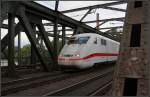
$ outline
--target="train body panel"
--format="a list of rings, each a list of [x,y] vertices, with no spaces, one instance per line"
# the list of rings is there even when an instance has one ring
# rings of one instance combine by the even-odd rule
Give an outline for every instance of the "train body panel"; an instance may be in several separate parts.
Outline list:
[[[80,34],[72,36],[68,42],[63,48],[60,53],[60,54],[58,58],[58,63],[60,66],[76,68],[81,69],[92,67],[95,63],[99,63],[104,62],[113,61],[117,60],[117,56],[119,51],[119,43],[117,42],[102,36],[97,34],[90,33],[86,33],[84,34]]]

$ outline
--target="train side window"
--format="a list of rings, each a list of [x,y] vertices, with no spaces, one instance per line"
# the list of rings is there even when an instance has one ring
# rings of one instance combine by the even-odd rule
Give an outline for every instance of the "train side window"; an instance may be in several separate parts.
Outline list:
[[[97,44],[97,38],[95,38],[94,43],[95,44]]]
[[[107,43],[105,39],[101,39],[101,45],[107,45]]]

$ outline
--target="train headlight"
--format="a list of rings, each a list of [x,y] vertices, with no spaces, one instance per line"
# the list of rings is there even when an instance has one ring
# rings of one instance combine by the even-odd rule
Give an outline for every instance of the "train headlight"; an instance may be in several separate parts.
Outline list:
[[[63,54],[60,54],[59,57],[63,57]]]
[[[76,58],[77,57],[81,56],[79,54],[75,54]]]

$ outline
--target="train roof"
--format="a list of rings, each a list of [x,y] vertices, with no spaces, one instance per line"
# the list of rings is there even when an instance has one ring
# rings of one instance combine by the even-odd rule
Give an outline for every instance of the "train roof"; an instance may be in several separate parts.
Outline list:
[[[108,38],[95,33],[83,33],[81,34],[77,34],[71,37],[82,37],[86,36],[97,37],[98,36],[102,38],[116,43],[121,44],[118,42]]]

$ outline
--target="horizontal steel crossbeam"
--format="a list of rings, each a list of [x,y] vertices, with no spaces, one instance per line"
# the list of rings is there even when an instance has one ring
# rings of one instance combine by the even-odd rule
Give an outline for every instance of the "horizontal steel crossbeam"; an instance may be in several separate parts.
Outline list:
[[[123,17],[119,17],[121,18],[116,18],[106,19],[98,20],[100,22],[104,22],[113,21],[122,21],[123,22],[125,18]],[[96,20],[91,20],[93,21],[86,21],[83,23],[94,23],[98,21]]]
[[[72,9],[63,11],[60,12],[65,13],[66,13],[78,11],[86,10],[91,9],[102,8],[106,8],[108,6],[117,5],[126,3],[128,1],[123,0],[125,1],[120,1],[109,3],[101,4],[90,6],[79,8]],[[110,10],[115,10],[113,8]],[[109,7],[109,9],[110,9],[110,8]],[[117,9],[116,8],[116,10],[117,10]],[[122,10],[121,9],[121,11],[122,11]]]
[[[84,33],[90,33],[88,32],[93,33],[99,33],[101,35],[117,41],[115,38],[101,32],[95,29],[94,29],[91,27],[78,21],[71,18],[62,14],[62,13],[52,10],[39,4],[32,2],[21,2],[20,4],[24,5],[26,7],[26,11],[27,13],[31,13],[40,17],[51,21],[54,22],[56,17],[58,16],[59,20],[58,18],[58,24],[64,25],[64,26],[68,27],[75,28],[79,27],[82,28]],[[118,3],[123,3],[123,1],[122,1]]]

